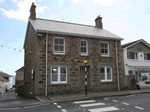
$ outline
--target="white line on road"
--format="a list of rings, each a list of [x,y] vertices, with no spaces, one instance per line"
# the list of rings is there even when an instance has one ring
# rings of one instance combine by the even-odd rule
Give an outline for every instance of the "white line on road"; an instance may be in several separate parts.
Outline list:
[[[86,103],[91,103],[96,101],[94,100],[88,100],[84,101],[80,101],[74,102],[75,104]]]
[[[108,98],[104,98],[106,100],[110,100]]]
[[[141,110],[143,110],[145,109],[137,106],[134,107]]]
[[[2,108],[4,109],[0,109],[1,110],[11,110],[20,109],[22,108]]]
[[[90,103],[92,104],[87,104],[79,105],[82,107],[88,107],[101,105],[106,105],[103,103]]]
[[[63,108],[62,107],[58,105],[57,107],[59,108]]]
[[[128,103],[122,102],[122,104],[126,105],[130,105]]]
[[[25,108],[29,108],[41,106],[48,105],[50,104],[41,104],[43,105],[38,105],[30,106],[22,107]]]
[[[111,100],[114,102],[119,102],[116,100]]]
[[[57,105],[57,103],[52,103],[55,105]]]
[[[119,110],[119,108],[111,107],[105,107],[103,108],[91,109],[88,110],[91,112],[101,112],[112,111]]]
[[[67,112],[67,110],[65,109],[60,109],[64,112]]]

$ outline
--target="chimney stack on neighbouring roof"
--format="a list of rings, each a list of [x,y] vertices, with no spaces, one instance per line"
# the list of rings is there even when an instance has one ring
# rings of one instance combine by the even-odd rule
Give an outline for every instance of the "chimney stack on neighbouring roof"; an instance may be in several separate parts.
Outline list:
[[[95,26],[99,28],[103,28],[102,20],[102,16],[101,18],[100,15],[95,19]]]
[[[36,7],[34,3],[34,2],[33,2],[30,9],[30,18],[34,20],[36,19],[36,12],[35,9],[36,11]]]

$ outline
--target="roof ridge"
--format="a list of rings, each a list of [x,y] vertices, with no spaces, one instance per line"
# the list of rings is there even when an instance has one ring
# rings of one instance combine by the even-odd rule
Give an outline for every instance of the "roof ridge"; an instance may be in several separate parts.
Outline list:
[[[71,24],[84,26],[94,27],[97,28],[97,27],[90,25],[81,24],[77,23],[68,22],[55,20],[46,19],[40,18],[36,18],[36,19],[48,21],[51,21],[63,23]],[[100,29],[100,28],[99,27],[99,29]]]

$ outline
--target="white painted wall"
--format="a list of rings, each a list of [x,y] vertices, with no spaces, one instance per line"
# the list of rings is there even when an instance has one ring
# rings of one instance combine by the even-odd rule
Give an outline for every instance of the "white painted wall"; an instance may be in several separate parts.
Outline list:
[[[124,63],[125,75],[129,75],[128,72],[130,70],[137,70],[136,66],[137,67],[149,68],[146,70],[150,70],[150,60],[144,60],[144,53],[142,52],[138,52],[138,59],[133,59],[135,60],[131,59],[127,59],[127,50],[125,47],[123,50],[124,59]],[[126,66],[127,63],[128,66]],[[130,66],[132,67],[127,67]]]

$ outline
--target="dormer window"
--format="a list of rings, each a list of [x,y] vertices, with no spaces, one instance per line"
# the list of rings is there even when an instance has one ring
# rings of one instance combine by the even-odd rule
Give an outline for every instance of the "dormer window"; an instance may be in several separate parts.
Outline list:
[[[138,59],[138,53],[136,52],[127,52],[127,58],[130,59]]]

